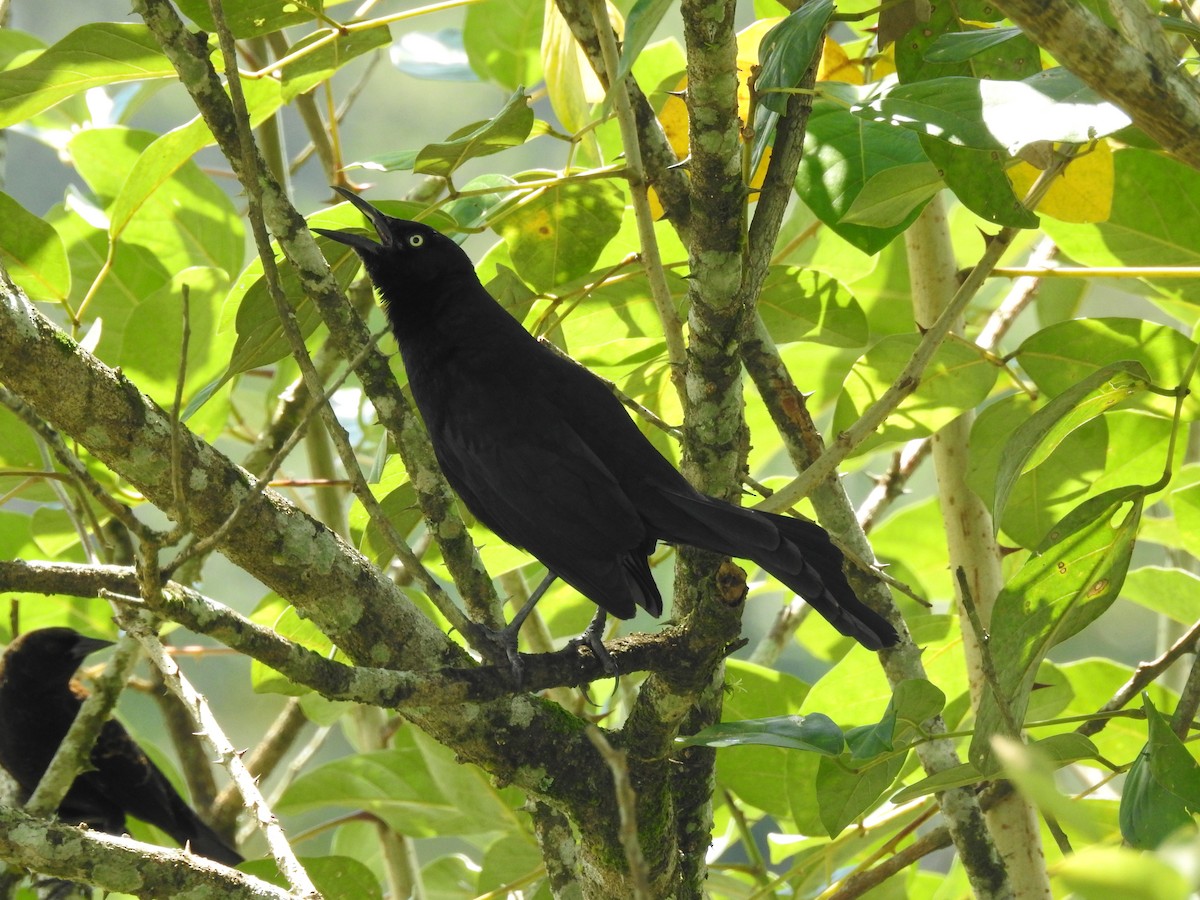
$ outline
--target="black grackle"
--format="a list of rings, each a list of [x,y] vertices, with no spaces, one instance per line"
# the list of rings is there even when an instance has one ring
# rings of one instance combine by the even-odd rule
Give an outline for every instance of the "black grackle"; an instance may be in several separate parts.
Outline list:
[[[540,344],[486,292],[462,248],[428,225],[387,216],[348,190],[335,188],[369,219],[379,241],[351,231],[312,230],[356,250],[380,295],[399,346],[413,395],[446,478],[473,514],[506,542],[527,550],[549,569],[547,577],[500,637],[519,682],[516,631],[554,577],[562,578],[601,608],[583,638],[610,671],[614,669],[601,641],[605,612],[629,619],[639,605],[655,616],[661,615],[662,601],[646,560],[659,540],[753,560],[806,600],[839,631],[874,651],[897,643],[896,629],[857,598],[842,572],[842,556],[821,527],[806,521],[738,507],[697,492],[639,431],[618,400],[592,373]]]
[[[111,644],[107,641],[86,637],[69,628],[57,627],[31,631],[15,639],[0,659],[0,764],[17,782],[23,802],[32,794],[89,693],[73,676],[84,657]],[[156,826],[182,845],[188,843],[193,852],[225,865],[235,866],[244,859],[196,815],[120,723],[110,718],[103,726],[89,758],[94,769],[79,774],[58,809],[59,818],[67,824],[81,824],[111,834],[124,834],[127,814]]]

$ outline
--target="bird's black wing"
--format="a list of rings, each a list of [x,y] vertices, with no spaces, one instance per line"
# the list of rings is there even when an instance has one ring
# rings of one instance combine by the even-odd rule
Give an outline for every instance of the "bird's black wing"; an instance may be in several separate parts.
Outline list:
[[[625,619],[633,616],[636,604],[659,616],[662,601],[650,575],[645,556],[653,544],[633,503],[609,469],[558,412],[535,396],[504,396],[495,385],[486,402],[430,424],[430,434],[443,472],[473,514],[505,541],[527,550],[557,575],[612,614]]]

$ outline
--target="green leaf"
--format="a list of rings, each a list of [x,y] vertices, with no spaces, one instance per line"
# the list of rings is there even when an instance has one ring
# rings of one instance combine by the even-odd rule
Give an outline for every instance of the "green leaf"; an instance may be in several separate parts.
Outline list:
[[[798,85],[815,58],[834,8],[833,0],[810,0],[769,31],[762,39],[759,49],[760,69],[756,84],[760,104],[778,114],[785,114],[789,95],[778,91],[794,88]]]
[[[545,12],[541,49],[541,58],[547,95],[553,110],[564,130],[569,133],[580,131],[589,123],[593,103],[599,103],[603,98],[599,83],[582,58],[582,53],[570,29],[555,5],[548,5]]]
[[[840,282],[814,269],[794,266],[771,266],[758,300],[758,309],[771,336],[778,345],[798,341],[814,342],[836,347],[861,348],[869,338],[866,315],[853,296]]]
[[[1194,896],[1188,878],[1166,859],[1116,846],[1093,846],[1080,848],[1054,865],[1055,876],[1072,895],[1080,900],[1185,900]],[[1132,772],[1125,781],[1127,791]]]
[[[510,805],[478,769],[455,762],[452,752],[417,734],[413,728],[402,728],[395,738],[395,749],[344,757],[299,776],[276,805],[276,812],[293,814],[339,807],[362,810],[380,818],[399,833],[413,838],[473,835],[516,830],[515,815]]]
[[[17,67],[33,60],[46,46],[43,40],[32,34],[11,28],[5,28],[0,31],[0,70],[6,70]]]
[[[1101,317],[1066,321],[1043,329],[1026,339],[1013,356],[1045,395],[1058,395],[1095,372],[1098,367],[1131,360],[1141,363],[1153,384],[1169,388],[1179,385],[1186,371],[1188,361],[1196,351],[1197,344],[1173,327],[1133,318]],[[1174,399],[1145,396],[1142,405],[1170,418],[1174,413]],[[1192,415],[1200,415],[1200,406],[1185,400],[1185,410]]]
[[[302,50],[307,46],[320,42],[322,46],[282,67],[282,99],[289,103],[293,98],[310,90],[329,78],[340,68],[353,59],[391,44],[391,33],[385,24],[377,27],[345,33],[324,31],[311,34],[297,42],[289,50],[289,56]]]
[[[1144,566],[1129,572],[1121,596],[1187,626],[1200,620],[1200,576],[1185,569]]]
[[[1119,361],[1103,367],[1056,396],[1013,433],[1005,445],[997,474],[992,511],[994,527],[998,531],[1009,496],[1019,477],[1043,462],[1064,439],[1082,425],[1112,409],[1146,387],[1150,379],[1143,366],[1136,361]]]
[[[530,833],[514,833],[494,842],[487,848],[479,874],[476,888],[471,892],[472,896],[483,895],[494,892],[498,895],[511,893],[505,887],[519,883],[534,884],[538,877],[544,875],[545,864],[536,842]],[[528,896],[537,896],[531,891]]]
[[[955,76],[899,85],[881,98],[855,108],[854,114],[869,120],[921,133],[947,142],[982,150],[1003,150],[1012,155],[1028,144],[1040,141],[1083,143],[1111,134],[1129,124],[1128,115],[1101,98],[1064,68],[1050,69],[1020,81],[1003,81]]]
[[[818,712],[806,715],[789,715],[735,722],[726,722],[710,726],[691,736],[677,739],[681,746],[700,746],[723,747],[747,745],[765,745],[805,751],[827,756],[836,756],[841,753],[845,744],[842,730],[829,717]]]
[[[544,4],[538,0],[491,0],[468,6],[463,27],[463,43],[471,67],[481,79],[495,83],[511,91],[522,85],[536,85],[541,79],[540,47],[542,35]]]
[[[923,162],[889,168],[872,175],[864,184],[860,192],[842,218],[843,223],[861,225],[884,229],[906,222],[914,211],[923,207],[943,186],[939,173],[930,163]]]
[[[509,191],[516,182],[508,176],[496,174],[475,177],[460,187],[460,192],[476,191],[488,188],[497,188],[496,193],[478,194],[462,196],[444,206],[443,210],[454,219],[463,230],[467,230],[484,225],[490,211],[502,203]]]
[[[1117,487],[1155,482],[1162,474],[1172,427],[1168,420],[1133,409],[1112,411],[1087,423],[1070,433],[1043,463],[1019,478],[1009,495],[1000,527],[1009,541],[1030,549],[1039,545],[1048,531],[1067,513],[1084,500]],[[1033,416],[1033,403],[1016,394],[988,407],[978,418],[971,437],[972,450],[980,452],[979,468],[972,467],[969,482],[980,497],[993,498],[1001,458],[1010,436]]]
[[[277,594],[268,593],[258,604],[250,617],[251,621],[271,629],[283,637],[327,658],[335,649],[329,639],[309,620],[300,617],[294,607]],[[311,688],[292,681],[277,671],[256,660],[251,660],[251,685],[256,692],[281,694],[291,696],[301,696],[311,693]]]
[[[7,194],[0,193],[0,258],[14,281],[22,287],[32,300],[64,300],[70,295],[71,274],[65,246],[53,227],[27,211]]]
[[[942,713],[946,703],[946,696],[940,688],[925,679],[905,679],[896,685],[889,707],[889,712],[896,720],[898,724],[896,734],[901,734],[904,729],[920,725]]]
[[[844,105],[827,100],[818,100],[813,107],[805,137],[805,151],[797,173],[796,188],[802,200],[822,222],[855,247],[869,254],[877,253],[904,230],[919,213],[920,205],[912,208],[902,220],[884,229],[844,221],[872,178],[891,169],[929,164],[917,136],[907,131],[867,121],[848,112]],[[866,96],[866,88],[829,84],[825,88],[836,93],[845,104],[853,103]]]
[[[931,62],[945,63],[965,61],[991,48],[1020,36],[1022,32],[1019,27],[1009,26],[965,32],[943,33],[938,35],[925,51],[924,57]]]
[[[224,10],[226,23],[235,38],[244,39],[277,32],[289,27],[314,20],[314,10],[321,10],[325,4],[324,0],[312,3],[295,0],[240,0],[236,3],[227,3]],[[213,33],[216,29],[207,0],[180,0],[178,5],[182,13],[194,21],[206,32]]]
[[[163,54],[151,33],[144,25],[129,23],[93,23],[78,28],[31,61],[20,67],[0,72],[0,128],[9,128],[70,97],[96,87],[126,82],[178,77],[175,70]]]
[[[1094,743],[1087,737],[1076,732],[1063,732],[1031,743],[1043,758],[1053,764],[1056,768],[1068,765],[1079,761],[1099,758],[1099,752]]]
[[[780,91],[797,87],[815,58],[833,9],[832,0],[814,0],[797,9],[764,36],[759,47],[760,67],[755,86],[757,101],[754,124],[754,139],[751,149],[750,172],[756,172],[772,140],[778,119],[786,110],[789,94]]]
[[[673,4],[675,0],[636,0],[626,19],[617,76],[613,81],[618,83],[628,75],[641,52],[650,40],[666,12]]]
[[[969,759],[980,771],[991,769],[991,737],[1010,732],[999,703],[1004,702],[1017,728],[1023,722],[1038,665],[1052,647],[1082,630],[1104,612],[1118,596],[1131,557],[1142,510],[1140,489],[1132,488],[1102,494],[1071,514],[1053,531],[1057,542],[1031,557],[1009,580],[996,599],[991,619],[989,649],[1004,698],[998,699],[991,684],[985,684]],[[1127,504],[1129,508],[1119,521],[1115,520]]]
[[[193,162],[188,161],[164,178],[157,179],[148,195],[149,185],[140,185],[132,192],[141,196],[140,202],[128,207],[128,219],[109,222],[110,240],[146,248],[170,274],[192,266],[221,268],[232,277],[241,270],[245,251],[243,220],[227,194]],[[72,138],[68,147],[77,167],[103,201],[108,202],[122,193],[141,156],[156,141],[153,133],[116,127],[84,130]]]
[[[972,409],[986,398],[997,376],[997,369],[974,348],[958,343],[945,343],[939,347],[915,391],[905,398],[875,435],[857,449],[860,453],[889,442],[905,441],[932,433],[968,409]],[[889,335],[870,348],[854,365],[838,398],[834,418],[835,433],[846,429],[895,382],[911,358],[920,340],[919,335]]]
[[[153,140],[138,157],[122,183],[110,210],[110,234],[115,238],[121,235],[127,224],[152,198],[154,194],[191,161],[192,157],[204,147],[216,141],[201,117],[197,116],[192,121]],[[243,89],[252,126],[257,126],[276,111],[283,103],[278,82],[273,79],[263,79],[255,81],[244,81]]]
[[[868,765],[856,771],[845,766],[845,761],[824,756],[820,759],[816,784],[816,799],[822,824],[829,836],[834,837],[850,824],[873,808],[896,778],[905,763],[905,755],[901,754],[887,760],[882,764]]]
[[[609,181],[592,180],[584,182],[566,182],[549,188],[515,208],[493,226],[507,244],[516,271],[535,291],[544,292],[589,273],[604,248],[620,229],[624,206],[624,193],[618,185]],[[531,173],[537,177],[546,177],[548,173]]]
[[[998,768],[982,774],[973,764],[963,763],[940,771],[900,790],[889,798],[893,804],[904,804],[923,796],[955,788],[973,785],[993,777]]]
[[[468,160],[496,153],[524,143],[533,126],[534,114],[523,88],[518,88],[498,114],[492,120],[467,126],[454,134],[445,142],[427,145],[418,152],[413,169],[415,173],[448,177]]]
[[[387,172],[412,170],[415,163],[418,150],[408,150],[390,151],[370,156],[358,161],[347,163],[345,169],[365,168],[370,170]]]
[[[1155,849],[1179,829],[1196,827],[1191,814],[1200,809],[1197,794],[1200,790],[1196,762],[1146,695],[1142,695],[1149,728],[1149,740],[1128,772],[1123,786],[1119,818],[1122,836],[1133,846],[1142,849]]]
[[[1005,173],[1006,154],[998,150],[978,150],[935,139],[927,135],[920,135],[921,146],[945,183],[968,209],[988,221],[1001,226],[1023,228],[1037,228],[1041,219],[1026,206],[1016,194]]]
[[[907,679],[897,684],[883,716],[877,724],[858,727],[847,733],[847,742],[851,750],[851,758],[857,761],[892,752],[895,748],[899,737],[917,733],[916,728],[926,721],[941,713],[946,701],[944,693],[933,684],[923,679]]]
[[[1180,800],[1190,813],[1200,812],[1200,766],[1174,731],[1169,723],[1155,707],[1148,694],[1143,693],[1142,698],[1149,728],[1149,741],[1148,746],[1151,772],[1154,778],[1162,787]]]
[[[123,332],[117,363],[137,382],[140,389],[165,408],[170,408],[174,398],[182,348],[182,291],[187,288],[190,331],[183,398],[186,403],[198,389],[221,373],[233,343],[232,334],[218,334],[217,323],[221,304],[229,288],[229,278],[223,270],[210,268],[188,268],[177,274],[170,283],[149,296],[132,311]]]
[[[409,535],[423,520],[413,487],[399,455],[393,455],[387,459],[382,476],[373,490],[385,515],[401,536]],[[391,544],[382,533],[381,527],[369,516],[359,500],[355,499],[348,514],[348,521],[353,531],[361,536],[359,550],[379,565],[384,565],[393,557],[394,551]]]
[[[317,857],[301,856],[300,861],[323,900],[382,900],[382,891],[378,880],[368,867],[361,862],[348,856],[331,856]],[[283,888],[291,887],[274,860],[269,858],[249,860],[238,866],[238,870]]]
[[[57,207],[47,214],[46,221],[54,227],[66,246],[72,274],[71,302],[77,306],[90,291],[91,297],[84,317],[91,328],[98,319],[102,324],[100,339],[94,351],[99,358],[107,360],[115,359],[119,351],[124,325],[132,311],[146,298],[170,282],[173,273],[168,272],[151,250],[120,241],[111,250],[107,231],[96,228],[83,215]],[[106,225],[102,211],[97,211],[99,224]],[[102,270],[106,271],[105,276],[96,281]]]

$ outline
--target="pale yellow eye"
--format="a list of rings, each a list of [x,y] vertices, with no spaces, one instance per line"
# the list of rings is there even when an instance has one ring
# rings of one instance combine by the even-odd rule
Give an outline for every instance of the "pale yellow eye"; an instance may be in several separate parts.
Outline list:
[[[413,234],[408,237],[408,242],[411,247],[416,248],[420,247],[424,244],[425,240],[424,236],[419,234]]]

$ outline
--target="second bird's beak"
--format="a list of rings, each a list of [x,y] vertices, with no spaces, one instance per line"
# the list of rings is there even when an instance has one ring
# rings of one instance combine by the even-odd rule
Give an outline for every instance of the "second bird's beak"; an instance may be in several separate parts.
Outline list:
[[[88,656],[95,652],[108,647],[113,646],[114,642],[107,640],[79,635],[71,652],[76,659],[81,661]]]
[[[337,186],[332,186],[333,190],[341,195],[366,216],[372,224],[380,238],[379,243],[363,235],[352,232],[314,228],[310,229],[314,232],[351,247],[356,250],[375,254],[382,248],[390,246],[392,242],[391,232],[384,214],[350,190]]]

